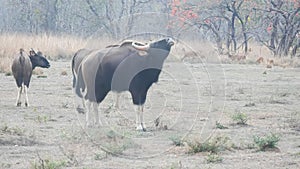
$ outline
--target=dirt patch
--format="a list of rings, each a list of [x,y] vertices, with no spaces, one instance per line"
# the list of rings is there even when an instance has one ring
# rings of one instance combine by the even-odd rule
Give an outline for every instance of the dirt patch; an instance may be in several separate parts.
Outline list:
[[[43,71],[44,79],[33,75],[29,93],[29,99],[30,107],[16,107],[15,102],[17,91],[13,77],[0,74],[0,168],[35,168],[42,165],[52,165],[58,168],[217,168],[300,168],[299,160],[300,146],[300,120],[299,111],[300,85],[299,68],[285,68],[275,67],[267,70],[261,65],[227,64],[194,64],[169,61],[164,66],[159,82],[150,88],[145,106],[145,118],[147,129],[146,133],[135,131],[135,115],[130,93],[123,93],[120,100],[120,109],[113,108],[115,101],[111,92],[100,106],[100,112],[105,126],[98,128],[84,128],[85,115],[77,113],[75,108],[70,62],[51,62],[51,68]],[[204,152],[190,153],[189,142],[203,143],[213,143],[212,138],[226,138],[226,145],[219,146],[217,152]],[[280,139],[272,151],[259,151],[254,142],[254,136],[263,136],[272,133],[278,135]],[[233,118],[246,118],[245,125],[239,125]],[[180,142],[179,146],[174,145],[174,138]],[[244,116],[233,116],[240,112]],[[209,149],[210,145],[202,144]]]

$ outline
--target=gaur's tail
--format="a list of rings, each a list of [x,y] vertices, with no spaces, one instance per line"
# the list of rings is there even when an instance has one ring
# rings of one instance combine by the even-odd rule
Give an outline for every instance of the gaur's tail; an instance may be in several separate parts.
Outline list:
[[[82,66],[80,66],[77,76],[77,80],[75,82],[75,92],[78,97],[83,98],[82,93],[83,91],[84,93],[85,87],[85,86],[82,74],[81,67]]]

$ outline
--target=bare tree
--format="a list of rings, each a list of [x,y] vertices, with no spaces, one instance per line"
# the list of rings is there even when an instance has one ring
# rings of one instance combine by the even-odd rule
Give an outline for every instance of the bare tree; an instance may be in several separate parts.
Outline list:
[[[261,16],[264,16],[264,20],[261,21],[269,23],[267,31],[270,33],[270,39],[266,42],[261,36],[261,34],[258,34],[258,37],[262,43],[266,46],[272,51],[275,56],[287,56],[291,54],[293,57],[296,53],[298,46],[298,40],[296,36],[300,31],[300,15],[299,17],[300,7],[299,2],[290,2],[282,0],[268,0],[264,8],[256,8],[254,9],[262,12]],[[289,52],[292,50],[292,52],[290,53]]]

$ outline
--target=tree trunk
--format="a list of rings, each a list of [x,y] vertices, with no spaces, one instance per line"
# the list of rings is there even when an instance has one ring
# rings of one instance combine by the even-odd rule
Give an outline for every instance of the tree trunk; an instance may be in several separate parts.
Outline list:
[[[235,19],[236,15],[237,14],[233,13],[231,21],[231,40],[233,43],[233,51],[236,52],[237,48],[237,44],[235,34]]]
[[[272,49],[274,56],[277,56],[278,54],[277,50],[275,50],[276,48],[277,43],[278,45],[278,26],[279,20],[278,15],[276,12],[275,17],[273,23],[273,25],[271,26],[273,26],[271,34],[270,44],[270,48]]]
[[[227,21],[228,25],[227,23],[228,31],[227,35],[226,38],[227,36],[226,43],[227,52],[230,52],[230,48],[231,38],[231,24],[230,20]]]
[[[46,17],[45,26],[45,30],[47,34],[50,34],[50,32],[56,32],[56,24],[57,8],[57,4],[58,0],[47,0],[46,3]]]
[[[291,53],[291,57],[292,57],[296,56],[298,48],[300,48],[300,38],[297,38],[297,40],[296,44],[293,48]]]

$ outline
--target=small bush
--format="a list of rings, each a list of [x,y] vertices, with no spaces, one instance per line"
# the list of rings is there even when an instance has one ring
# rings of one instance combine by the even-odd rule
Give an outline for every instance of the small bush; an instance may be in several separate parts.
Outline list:
[[[218,153],[218,152],[223,150],[226,149],[226,144],[229,139],[228,137],[217,137],[206,141],[202,143],[197,141],[195,142],[189,142],[188,144],[190,148],[189,153],[193,154],[196,153],[203,152]]]
[[[216,128],[221,129],[227,129],[229,128],[225,126],[218,122],[216,122]]]
[[[241,112],[237,112],[239,113],[236,113],[231,117],[234,122],[236,122],[236,124],[241,125],[246,125],[247,123],[248,118],[246,114]]]
[[[31,168],[34,169],[61,169],[66,167],[67,165],[68,164],[64,161],[54,161],[47,159],[39,159],[39,160],[37,163],[36,161],[31,164]]]
[[[221,157],[217,154],[212,154],[212,153],[208,155],[206,159],[207,163],[219,163],[223,161],[223,158]]]
[[[264,137],[254,136],[254,142],[258,147],[260,151],[264,151],[269,148],[275,148],[277,144],[280,139],[278,135],[271,133],[273,134],[268,135]]]
[[[113,130],[111,130],[106,133],[107,138],[111,139],[115,141],[121,136],[117,135],[119,134],[117,133]]]
[[[94,159],[95,160],[101,160],[107,157],[107,154],[96,153]]]
[[[50,118],[49,117],[44,115],[45,116],[42,116],[38,115],[35,120],[36,122],[41,123],[47,123],[48,122]]]
[[[182,138],[178,136],[171,136],[173,137],[168,138],[172,141],[173,145],[178,146],[183,146],[184,145],[183,142]]]
[[[135,148],[137,145],[131,140],[123,140],[125,141],[114,142],[110,144],[106,145],[104,145],[105,148],[104,149],[107,155],[111,155],[116,156],[120,155],[127,149],[131,148]]]
[[[126,149],[132,148],[136,148],[138,145],[136,144],[129,138],[119,134],[113,130],[110,130],[106,132],[106,136],[104,136],[108,139],[106,141],[102,143],[103,147],[103,149],[106,153],[108,155],[119,155],[123,153]]]
[[[208,142],[201,143],[199,142],[194,142],[196,143],[191,143],[189,144],[190,148],[190,149],[189,153],[193,153],[206,152],[216,153],[218,152],[218,148],[216,144]]]
[[[25,130],[18,127],[9,127],[9,126],[5,124],[6,125],[1,126],[0,130],[0,134],[5,133],[5,134],[16,135],[20,136],[24,134]]]

